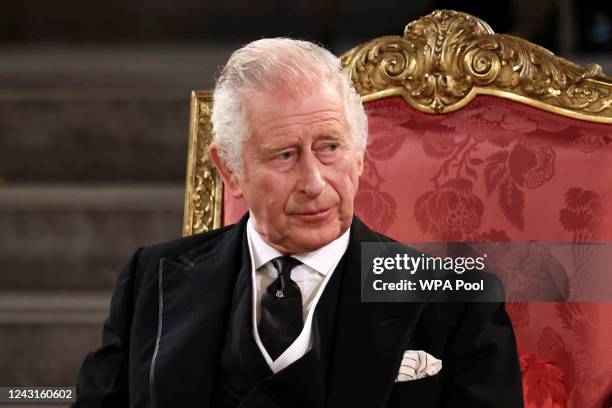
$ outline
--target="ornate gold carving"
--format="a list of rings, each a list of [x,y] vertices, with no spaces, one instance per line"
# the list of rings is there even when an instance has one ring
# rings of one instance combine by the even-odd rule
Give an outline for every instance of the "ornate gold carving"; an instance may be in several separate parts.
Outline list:
[[[358,92],[365,101],[401,94],[412,107],[425,112],[440,113],[454,111],[464,106],[478,94],[494,95],[515,100],[563,115],[598,122],[612,123],[612,78],[605,76],[598,65],[589,65],[586,69],[556,56],[547,50],[530,42],[508,35],[495,34],[485,22],[468,14],[446,10],[439,10],[407,25],[404,36],[391,36],[378,38],[350,50],[341,57],[342,64],[348,72]]]
[[[208,231],[221,226],[222,188],[222,183],[220,177],[215,170],[209,157],[208,148],[212,140],[212,124],[210,119],[212,104],[212,93],[207,91],[196,91],[192,93],[190,133],[188,152],[186,190],[183,232],[184,236]]]

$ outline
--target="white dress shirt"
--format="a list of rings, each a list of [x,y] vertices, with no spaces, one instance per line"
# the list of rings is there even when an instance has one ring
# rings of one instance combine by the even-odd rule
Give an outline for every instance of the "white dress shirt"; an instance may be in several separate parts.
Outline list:
[[[312,346],[312,323],[316,306],[334,270],[348,247],[350,228],[338,238],[323,247],[311,252],[290,255],[303,263],[293,268],[290,278],[297,283],[302,293],[304,326],[299,336],[276,360],[272,360],[262,343],[258,331],[258,324],[260,316],[260,303],[262,294],[273,280],[277,278],[278,272],[270,261],[275,258],[284,255],[266,243],[254,228],[252,218],[248,219],[247,226],[247,236],[252,268],[253,302],[252,314],[254,339],[272,372],[276,373],[288,366],[303,356]]]

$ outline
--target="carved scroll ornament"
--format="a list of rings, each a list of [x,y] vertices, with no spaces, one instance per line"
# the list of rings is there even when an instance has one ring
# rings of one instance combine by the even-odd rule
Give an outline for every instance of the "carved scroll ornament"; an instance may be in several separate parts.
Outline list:
[[[513,36],[497,34],[483,21],[468,14],[440,9],[407,25],[404,35],[382,37],[363,44],[345,53],[341,59],[363,101],[368,101],[394,95],[401,95],[412,106],[421,111],[432,113],[444,113],[461,108],[478,94],[495,95],[516,100],[563,115],[592,121],[612,123],[612,79],[604,75],[598,65],[589,65],[586,69],[556,56],[542,47]]]

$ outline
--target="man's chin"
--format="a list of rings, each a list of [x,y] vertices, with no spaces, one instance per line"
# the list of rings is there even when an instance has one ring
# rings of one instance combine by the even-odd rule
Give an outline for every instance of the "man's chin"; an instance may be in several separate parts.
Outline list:
[[[292,240],[293,253],[311,252],[321,248],[338,238],[347,230],[345,229],[335,228],[335,230],[331,230],[327,233],[320,231],[314,231],[310,234],[298,237]]]

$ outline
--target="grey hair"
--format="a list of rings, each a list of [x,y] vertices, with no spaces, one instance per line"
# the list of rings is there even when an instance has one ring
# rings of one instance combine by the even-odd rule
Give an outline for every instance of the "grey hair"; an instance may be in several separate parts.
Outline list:
[[[367,118],[360,98],[353,87],[347,75],[343,72],[339,59],[323,47],[310,42],[286,38],[268,38],[252,42],[234,52],[220,73],[213,95],[212,121],[213,127],[213,140],[224,163],[240,180],[243,176],[242,145],[249,137],[249,128],[246,105],[249,97],[256,92],[277,89],[288,89],[301,93],[305,84],[314,86],[329,85],[335,86],[344,103],[345,116],[352,134],[354,148],[363,156],[367,142]]]

